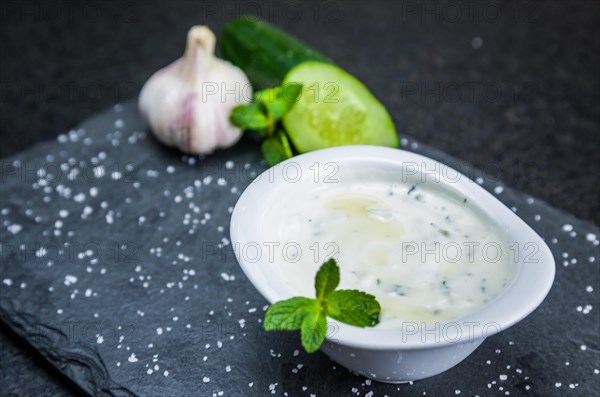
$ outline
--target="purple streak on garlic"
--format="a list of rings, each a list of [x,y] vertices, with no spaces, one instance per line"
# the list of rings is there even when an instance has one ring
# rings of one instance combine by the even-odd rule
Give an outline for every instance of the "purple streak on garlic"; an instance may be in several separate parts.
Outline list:
[[[252,94],[250,83],[243,71],[228,62],[214,56],[216,37],[207,26],[194,26],[188,32],[186,49],[183,57],[153,74],[143,87],[139,99],[139,109],[148,122],[155,136],[162,142],[169,146],[174,146],[187,153],[200,154],[212,153],[216,148],[224,148],[232,146],[240,139],[242,131],[230,123],[229,119],[232,108],[239,104],[251,102]]]

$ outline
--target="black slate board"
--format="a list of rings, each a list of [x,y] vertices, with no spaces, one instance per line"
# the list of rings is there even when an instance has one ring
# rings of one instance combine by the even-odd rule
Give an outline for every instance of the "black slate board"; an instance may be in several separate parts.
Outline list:
[[[18,155],[2,160],[0,212],[1,225],[0,318],[90,396],[214,396],[311,395],[323,396],[370,395],[521,395],[591,395],[600,388],[600,317],[597,305],[600,286],[598,228],[515,191],[440,152],[405,137],[401,146],[454,166],[488,188],[546,239],[557,260],[557,277],[552,291],[540,308],[521,323],[485,341],[477,351],[454,369],[435,377],[406,385],[384,385],[352,374],[320,353],[309,356],[302,351],[296,334],[262,332],[260,322],[266,302],[242,275],[228,240],[229,214],[241,192],[262,169],[258,149],[250,142],[199,160],[162,147],[149,135],[132,102],[101,113],[54,141],[40,144]]]

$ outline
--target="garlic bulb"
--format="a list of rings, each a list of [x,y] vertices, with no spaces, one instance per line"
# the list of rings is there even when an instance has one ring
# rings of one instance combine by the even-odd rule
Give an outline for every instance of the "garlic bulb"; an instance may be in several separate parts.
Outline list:
[[[229,119],[232,108],[239,104],[250,102],[252,98],[252,88],[244,72],[235,66],[214,56],[216,38],[212,31],[207,26],[194,26],[188,32],[186,49],[183,57],[153,74],[143,87],[139,99],[139,109],[148,122],[155,136],[166,145],[174,146],[187,153],[200,154],[212,153],[216,148],[230,147],[240,139],[242,131],[230,123]]]

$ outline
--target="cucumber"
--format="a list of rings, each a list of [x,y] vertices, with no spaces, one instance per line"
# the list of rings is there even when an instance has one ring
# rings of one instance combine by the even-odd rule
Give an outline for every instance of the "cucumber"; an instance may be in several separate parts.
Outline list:
[[[243,70],[256,90],[272,87],[279,86],[290,69],[303,62],[312,60],[324,62],[331,62],[328,58],[309,47],[304,43],[270,24],[252,16],[242,16],[226,24],[222,31],[220,41],[223,58],[228,60]]]
[[[242,69],[256,90],[295,82],[303,84],[302,95],[292,108],[283,118],[283,124],[296,150],[301,153],[334,146],[357,144],[364,144],[398,147],[398,139],[393,122],[385,108],[360,81],[333,64],[333,62],[304,43],[254,16],[243,16],[226,24],[222,32],[220,41],[223,57]]]
[[[303,83],[302,95],[283,119],[284,126],[297,151],[302,153],[334,146],[363,144],[394,147],[398,147],[398,137],[392,119],[385,108],[359,80],[332,64],[307,60],[289,71],[284,80],[284,89],[288,83]]]

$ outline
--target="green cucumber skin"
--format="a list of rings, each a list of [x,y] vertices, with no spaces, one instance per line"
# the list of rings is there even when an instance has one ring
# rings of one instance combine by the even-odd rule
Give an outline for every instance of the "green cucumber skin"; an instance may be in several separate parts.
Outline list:
[[[301,153],[342,145],[372,145],[394,147],[399,147],[398,137],[393,121],[385,108],[358,79],[332,64],[313,61],[307,61],[293,68],[286,76],[283,84],[303,83],[303,91],[300,98],[283,118],[283,124],[296,149]],[[333,81],[338,92],[327,101],[327,96],[335,91],[323,89]],[[314,92],[310,90],[317,83],[316,87],[322,89],[318,100],[314,101]]]
[[[301,41],[266,22],[252,16],[242,16],[226,24],[222,30],[220,42],[223,58],[229,61],[240,68],[245,72],[253,86],[257,90],[281,85],[287,73],[298,64],[309,61],[331,62],[328,58],[314,50]]]
[[[247,75],[255,90],[279,86],[286,83],[297,82],[306,83],[306,81],[294,81],[295,72],[304,68],[313,69],[310,80],[317,81],[326,74],[326,81],[335,82],[339,79],[344,80],[346,88],[367,113],[363,129],[352,135],[352,127],[338,131],[323,131],[323,127],[310,125],[306,120],[308,109],[298,102],[283,119],[283,123],[295,148],[301,153],[328,147],[352,144],[365,144],[394,147],[398,147],[398,139],[393,122],[386,109],[359,80],[334,65],[332,61],[299,40],[268,23],[253,16],[242,16],[226,24],[222,30],[220,42],[223,58],[241,68]],[[324,114],[343,110],[338,107],[318,106],[314,109]]]

